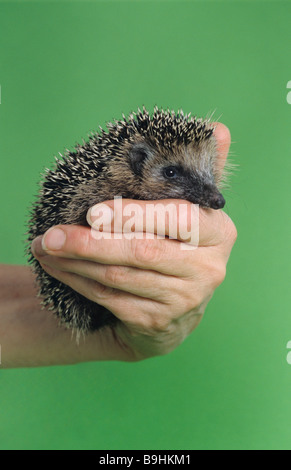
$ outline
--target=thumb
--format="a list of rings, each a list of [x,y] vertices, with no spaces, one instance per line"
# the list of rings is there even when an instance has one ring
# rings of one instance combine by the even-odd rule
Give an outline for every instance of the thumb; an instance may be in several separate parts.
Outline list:
[[[215,128],[214,133],[214,137],[216,138],[217,144],[218,155],[217,160],[216,162],[218,171],[220,175],[222,174],[226,161],[230,146],[231,142],[231,135],[229,130],[228,127],[221,123],[214,123]]]

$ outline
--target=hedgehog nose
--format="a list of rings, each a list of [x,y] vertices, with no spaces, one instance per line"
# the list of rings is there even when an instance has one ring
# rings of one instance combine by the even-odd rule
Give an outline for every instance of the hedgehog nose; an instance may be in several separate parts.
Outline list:
[[[225,205],[225,200],[222,194],[220,193],[213,195],[211,199],[210,200],[210,208],[215,209],[222,209]]]

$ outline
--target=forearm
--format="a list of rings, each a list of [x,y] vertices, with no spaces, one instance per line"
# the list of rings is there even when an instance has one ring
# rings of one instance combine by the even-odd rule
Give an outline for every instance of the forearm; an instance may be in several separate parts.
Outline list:
[[[119,345],[112,331],[108,329],[80,338],[79,344],[71,331],[61,326],[56,318],[51,312],[42,309],[40,300],[37,296],[34,277],[29,267],[0,265],[0,322],[1,368],[29,367],[61,365],[90,361],[107,360],[132,360],[131,352]]]

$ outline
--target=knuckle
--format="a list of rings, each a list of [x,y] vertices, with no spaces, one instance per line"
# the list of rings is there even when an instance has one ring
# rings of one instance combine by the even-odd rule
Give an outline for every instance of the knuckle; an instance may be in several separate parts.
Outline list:
[[[191,310],[195,307],[197,302],[196,295],[196,286],[193,286],[192,281],[186,280],[182,280],[181,284],[177,278],[177,285],[173,287],[172,291],[168,295],[166,303],[173,318],[179,318],[182,314]]]
[[[188,312],[195,308],[202,303],[204,299],[195,289],[194,293],[191,289],[185,291],[185,293],[181,302],[181,306],[182,306],[184,312]]]
[[[135,261],[139,265],[152,265],[156,263],[160,260],[164,253],[163,244],[157,242],[160,241],[154,240],[132,240],[132,251]]]
[[[205,301],[205,294],[203,290],[201,289],[197,289],[197,286],[194,286],[193,290],[189,290],[186,296],[185,294],[181,303],[182,309],[183,307],[183,312],[189,312],[198,307]]]
[[[210,269],[209,275],[210,275],[212,282],[214,288],[216,288],[220,285],[221,285],[224,280],[226,276],[226,267],[225,263],[221,263],[216,263],[211,266]]]
[[[199,274],[200,282],[200,287],[198,290],[196,286],[195,293],[196,303],[198,302],[197,298],[201,296],[205,290],[210,290],[208,289],[214,290],[224,281],[226,274],[226,263],[218,259],[214,260],[209,259],[200,264]],[[199,299],[202,301],[205,299]]]
[[[228,217],[226,220],[226,225],[225,229],[226,233],[226,238],[233,244],[236,242],[238,234],[237,229],[235,225],[232,220]]]
[[[162,308],[161,305],[155,302],[147,302],[147,307],[140,310],[138,315],[133,319],[135,328],[139,330],[143,334],[151,336],[155,336],[157,334],[165,333],[169,332],[170,327],[172,322],[172,318],[168,308]]]
[[[119,266],[115,266],[111,265],[113,266],[107,266],[105,269],[104,278],[104,282],[107,284],[115,286],[115,285],[119,285],[123,283],[125,279],[125,273],[123,268]]]
[[[91,296],[94,301],[98,302],[108,299],[112,293],[112,289],[100,283],[96,282],[93,282],[91,288]]]
[[[159,314],[161,315],[155,315],[150,317],[148,328],[155,333],[163,333],[168,332],[169,328],[171,322],[167,315],[163,315]]]
[[[235,241],[236,242],[238,234],[236,226],[233,224],[235,223],[231,223],[229,229],[229,235],[230,239],[234,245]]]

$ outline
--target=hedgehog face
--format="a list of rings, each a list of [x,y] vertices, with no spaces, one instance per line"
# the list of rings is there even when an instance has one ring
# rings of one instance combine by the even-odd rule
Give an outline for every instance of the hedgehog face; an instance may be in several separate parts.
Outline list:
[[[139,142],[133,145],[129,153],[132,169],[136,176],[142,179],[142,194],[145,199],[149,198],[164,199],[170,198],[179,199],[184,199],[207,208],[220,209],[224,207],[225,201],[222,195],[217,188],[214,175],[211,169],[211,162],[213,160],[210,149],[205,149],[205,145],[200,148],[197,144],[193,147],[185,146],[174,146],[170,151],[169,149],[155,148],[151,145],[145,142],[141,143]],[[200,155],[202,151],[206,153],[202,159]],[[204,162],[201,168],[197,162]],[[139,197],[141,196],[139,188]]]
[[[203,207],[208,207],[214,209],[220,209],[224,207],[225,201],[222,195],[218,190],[215,184],[213,176],[209,173],[200,173],[196,171],[189,171],[180,165],[172,166],[162,167],[162,175],[165,180],[171,184],[172,188],[168,185],[169,194],[174,193],[178,194],[182,198],[199,205]]]

